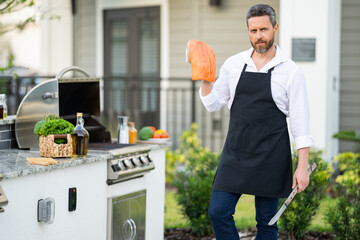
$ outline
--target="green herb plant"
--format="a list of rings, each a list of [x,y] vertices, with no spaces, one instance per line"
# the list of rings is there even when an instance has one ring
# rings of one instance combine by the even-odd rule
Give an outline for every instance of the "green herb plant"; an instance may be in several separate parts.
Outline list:
[[[51,134],[72,134],[74,130],[74,125],[67,121],[58,117],[59,116],[53,115],[49,115],[45,117],[44,116],[43,120],[39,121],[35,124],[34,131],[35,135],[41,136],[41,135],[45,137]],[[67,140],[65,139],[55,139],[54,142],[58,144],[63,144],[67,142]]]

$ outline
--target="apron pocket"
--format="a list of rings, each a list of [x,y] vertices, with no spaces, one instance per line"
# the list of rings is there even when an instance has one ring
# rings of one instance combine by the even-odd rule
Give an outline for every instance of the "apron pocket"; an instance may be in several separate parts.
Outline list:
[[[231,133],[230,142],[230,149],[236,152],[248,152],[249,150],[250,136],[250,125],[239,122],[235,122],[235,128],[231,128],[231,130],[230,135]]]
[[[250,152],[258,153],[259,152],[266,152],[270,150],[269,138],[270,136],[270,131],[269,127],[263,126],[257,126],[253,125],[252,127],[251,125],[251,131],[250,148]]]

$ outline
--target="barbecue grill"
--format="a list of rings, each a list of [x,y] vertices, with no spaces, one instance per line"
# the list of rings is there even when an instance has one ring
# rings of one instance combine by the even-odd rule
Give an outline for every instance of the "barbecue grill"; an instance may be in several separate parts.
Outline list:
[[[48,80],[37,85],[27,93],[20,104],[16,115],[15,130],[16,137],[19,148],[23,149],[38,148],[38,142],[37,137],[33,131],[35,124],[45,116],[51,114],[55,114],[76,125],[76,112],[82,112],[86,128],[90,135],[90,143],[104,142],[111,143],[111,138],[110,134],[102,124],[93,117],[100,116],[100,78],[91,77],[85,70],[78,67],[73,66],[64,69],[57,74],[55,78]],[[65,78],[64,75],[71,71],[76,71],[82,73],[86,77],[77,77]]]

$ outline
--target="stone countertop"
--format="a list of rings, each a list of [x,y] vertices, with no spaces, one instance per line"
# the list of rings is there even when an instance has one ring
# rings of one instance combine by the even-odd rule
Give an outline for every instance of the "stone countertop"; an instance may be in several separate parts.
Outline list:
[[[136,144],[136,145],[124,148],[118,150],[110,151],[89,150],[86,157],[78,157],[73,156],[72,158],[53,158],[57,161],[56,165],[43,166],[39,165],[32,165],[27,162],[26,158],[34,158],[41,157],[38,150],[22,150],[16,149],[0,150],[0,178],[7,179],[19,177],[38,173],[43,172],[51,171],[54,169],[60,169],[84,164],[97,162],[101,161],[105,161],[113,158],[117,155],[121,155],[141,150],[142,149],[156,150],[165,148],[165,145],[149,144]]]
[[[59,158],[55,158],[58,164],[54,165],[45,166],[37,165],[31,165],[27,162],[26,158],[32,157],[33,158],[40,157],[39,151],[22,150],[12,149],[7,150],[0,150],[0,173],[3,177],[3,179],[7,179],[24,176],[37,173],[51,171],[54,169],[58,169],[90,163],[101,161],[105,161],[108,159],[112,158],[112,156],[109,152],[89,150],[87,156],[85,157]]]
[[[11,124],[15,123],[16,116],[15,115],[11,115],[9,116],[5,119],[0,119],[0,125],[4,125]]]

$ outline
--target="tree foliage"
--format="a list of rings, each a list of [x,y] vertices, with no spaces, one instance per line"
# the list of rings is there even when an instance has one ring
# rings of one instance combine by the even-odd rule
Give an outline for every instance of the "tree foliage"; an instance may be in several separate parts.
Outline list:
[[[31,8],[35,6],[35,4],[34,0],[0,0],[0,16],[2,17],[19,11],[26,8]],[[35,13],[33,14],[24,18],[19,19],[18,21],[13,23],[13,22],[5,24],[1,22],[0,23],[0,35],[16,29],[22,30],[30,23],[32,23],[36,21],[36,17]]]

